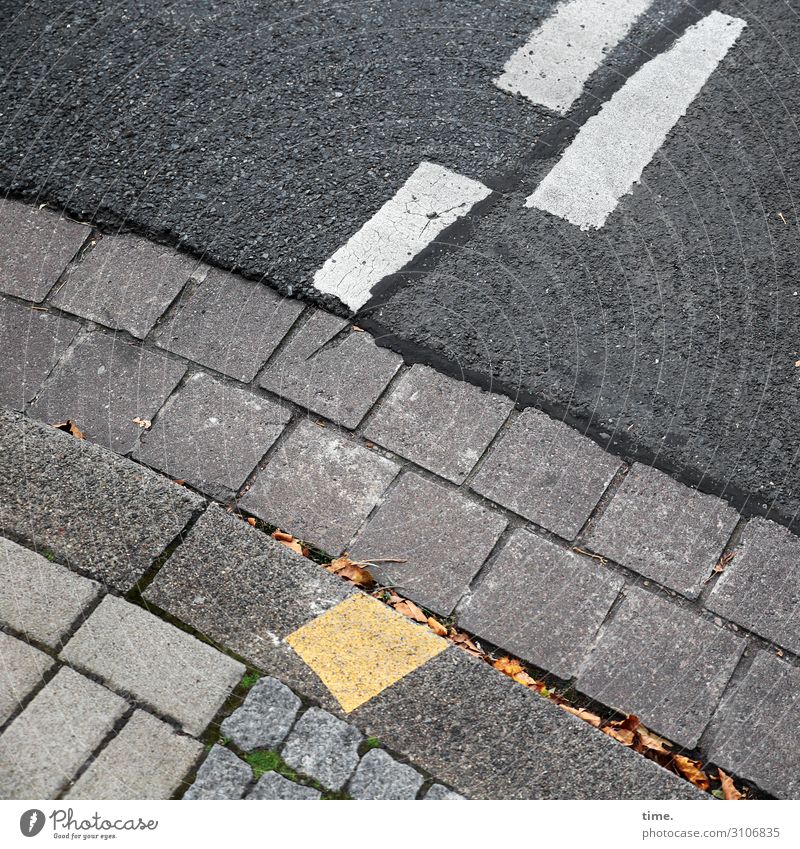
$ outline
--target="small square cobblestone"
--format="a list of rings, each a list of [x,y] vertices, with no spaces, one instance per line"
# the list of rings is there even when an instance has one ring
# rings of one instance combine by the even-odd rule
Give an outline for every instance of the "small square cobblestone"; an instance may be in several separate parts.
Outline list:
[[[257,464],[279,436],[292,414],[274,402],[217,380],[200,371],[190,376],[183,387],[165,404],[151,430],[143,435],[135,457],[177,479],[185,480],[198,489],[216,498],[226,499],[238,491]]]
[[[104,236],[83,259],[69,271],[65,281],[53,292],[51,302],[62,309],[114,329],[125,330],[140,339],[144,338],[200,265],[198,260],[165,246],[131,235]]]
[[[221,733],[228,738],[241,750],[247,752],[259,749],[276,749],[285,739],[301,707],[301,701],[291,690],[275,678],[265,676],[257,681],[250,690],[243,704],[221,723]]]
[[[402,363],[398,355],[386,349],[379,348],[369,334],[351,330],[335,339],[349,325],[345,320],[316,310],[308,322],[300,328],[268,366],[261,380],[263,387],[347,428],[355,428],[374,404]]]
[[[466,801],[465,797],[446,787],[440,784],[434,784],[429,789],[425,795],[423,800],[444,801],[451,801],[456,800]]]
[[[471,486],[475,491],[568,540],[574,539],[589,517],[620,465],[619,461],[574,429],[533,409],[524,412],[502,436],[473,479]]]
[[[178,721],[187,733],[198,735],[203,732],[243,675],[245,666],[143,609],[115,596],[107,596],[66,645],[60,655],[65,661],[97,675],[115,689],[130,693],[157,711]]]
[[[22,702],[41,682],[44,675],[53,665],[53,659],[30,644],[0,631],[0,725],[4,724],[18,708]]]
[[[690,598],[698,597],[703,582],[711,573],[738,520],[738,513],[722,500],[696,491],[675,481],[667,475],[652,468],[637,463],[632,468],[605,511],[589,530],[586,543],[593,551]]]
[[[253,778],[251,767],[233,752],[215,743],[198,771],[194,781],[182,798],[186,800],[226,800],[241,799]]]
[[[449,615],[486,559],[506,526],[505,518],[468,499],[464,494],[427,480],[414,473],[406,473],[399,481],[359,533],[351,547],[350,556],[354,559],[388,558],[402,562],[375,563],[368,568],[379,582],[399,587],[401,592],[424,606],[444,615]]]
[[[754,782],[763,790],[779,798],[800,799],[800,724],[796,721],[800,707],[800,670],[766,652],[758,651],[745,676],[733,686],[723,699],[709,732],[707,746],[709,760],[731,773]]]
[[[181,297],[176,313],[157,331],[156,344],[180,355],[245,383],[251,382],[261,367],[271,355],[305,307],[301,302],[282,297],[265,285],[212,267],[201,284]]]
[[[70,319],[0,298],[0,350],[4,351],[0,368],[0,406],[23,411],[40,389],[45,379],[65,351],[78,330],[78,324]]]
[[[298,800],[318,800],[322,797],[320,791],[314,788],[296,783],[273,771],[264,774],[258,781],[251,791],[247,794],[246,799],[253,800],[293,801]]]
[[[361,800],[414,800],[424,780],[418,771],[407,765],[397,761],[382,749],[375,748],[369,751],[362,758],[348,786],[349,792],[353,798]]]
[[[0,621],[33,639],[55,648],[79,616],[96,599],[102,587],[96,582],[80,576],[61,565],[49,561],[32,551],[0,537]]]
[[[111,334],[96,332],[90,334],[73,347],[55,371],[44,390],[30,409],[31,415],[49,424],[71,420],[79,427],[87,439],[123,454],[135,448],[142,429],[133,419],[151,420],[181,379],[186,369],[184,365],[159,354],[127,343]]]
[[[524,530],[516,530],[497,558],[489,566],[460,610],[458,618],[460,626],[545,670],[565,680],[573,676],[622,587],[623,579],[591,560]]]
[[[304,419],[279,447],[240,502],[242,508],[333,555],[341,552],[370,512],[399,470],[396,464],[372,451]]]
[[[800,539],[785,528],[773,522],[760,518],[753,518],[746,524],[740,545],[708,597],[706,605],[709,609],[796,653],[800,653]]]
[[[364,433],[367,438],[427,469],[455,483],[462,483],[484,452],[513,408],[513,402],[501,396],[485,392],[477,387],[444,375],[425,365],[414,365],[399,381],[368,423]]]
[[[695,748],[744,650],[744,641],[696,614],[642,590],[630,588],[611,622],[605,628],[578,677],[577,689],[605,704],[626,713],[635,714],[646,726],[686,748]]]
[[[0,200],[0,291],[34,302],[42,301],[58,279],[70,261],[77,253],[91,232],[90,227],[62,217],[52,211],[35,206],[7,200]]]

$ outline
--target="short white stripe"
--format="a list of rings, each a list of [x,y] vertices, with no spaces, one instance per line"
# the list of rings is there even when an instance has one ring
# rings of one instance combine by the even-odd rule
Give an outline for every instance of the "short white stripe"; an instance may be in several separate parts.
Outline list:
[[[515,94],[521,94],[531,101],[563,114],[580,95],[587,79],[602,63],[608,50],[623,39],[636,19],[650,4],[651,0],[569,0],[560,6],[507,61],[503,73],[494,83],[503,90]]]
[[[687,30],[671,49],[648,62],[606,103],[598,114],[587,121],[559,161],[526,201],[526,206],[540,209],[561,217],[584,229],[601,228],[624,194],[629,193],[671,129],[685,112],[746,25],[744,21],[715,11]]]
[[[395,195],[382,206],[345,245],[335,252],[315,274],[312,284],[319,290],[336,296],[354,311],[368,301],[372,287],[389,274],[396,273],[443,231],[470,210],[474,204],[488,196],[492,191],[481,183],[429,162],[422,162]]]

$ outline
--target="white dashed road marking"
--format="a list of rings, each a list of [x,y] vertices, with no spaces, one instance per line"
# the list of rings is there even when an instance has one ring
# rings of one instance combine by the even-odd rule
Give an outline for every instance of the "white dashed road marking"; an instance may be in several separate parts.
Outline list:
[[[746,25],[745,21],[715,11],[688,29],[670,50],[652,59],[636,72],[599,112],[585,123],[562,157],[527,200],[526,205],[557,215],[584,229],[602,227],[622,196],[629,193],[671,129],[685,112]]]
[[[531,101],[564,115],[580,95],[587,79],[602,63],[608,50],[624,38],[634,22],[650,4],[651,0],[569,0],[560,6],[507,61],[503,74],[494,82],[500,89],[515,94],[521,94]]]
[[[335,252],[315,274],[313,284],[319,291],[335,295],[355,312],[370,299],[370,290],[383,278],[398,271],[448,227],[465,214],[479,201],[491,194],[491,190],[481,183],[429,162],[422,162],[395,195],[382,206],[345,245]]]

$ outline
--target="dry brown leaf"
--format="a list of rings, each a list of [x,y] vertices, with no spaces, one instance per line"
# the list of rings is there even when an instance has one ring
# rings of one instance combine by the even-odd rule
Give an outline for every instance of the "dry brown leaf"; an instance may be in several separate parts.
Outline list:
[[[62,422],[51,425],[56,429],[58,429],[68,433],[77,439],[81,440],[85,440],[85,435],[71,419],[68,419]]]
[[[450,635],[450,638],[452,642],[473,656],[486,660],[487,658],[486,654],[463,632],[452,631]]]
[[[700,768],[702,765],[700,761],[696,761],[688,757],[675,754],[672,760],[678,771],[689,781],[701,790],[708,791],[710,786],[709,778]]]
[[[628,729],[623,729],[606,726],[601,729],[601,731],[624,745],[628,747],[633,747],[636,737],[635,732]]]
[[[417,605],[410,601],[401,599],[400,601],[395,604],[394,609],[400,613],[417,622],[424,624],[428,624],[428,618],[424,613]]]
[[[185,480],[183,479],[176,479],[175,478],[174,483],[180,486],[184,486],[185,484]]]
[[[719,573],[723,572],[730,563],[734,557],[735,552],[730,551],[722,555],[714,566],[713,573]]]
[[[492,665],[497,670],[510,677],[525,671],[524,668],[520,662],[509,657],[505,656],[494,661]]]
[[[447,628],[441,623],[433,617],[427,617],[427,623],[430,629],[439,636],[443,637],[447,636],[448,632]]]
[[[718,768],[718,775],[724,800],[741,800],[745,795],[739,791],[735,786],[732,778],[726,774],[723,770]]]
[[[513,680],[529,688],[538,689],[542,686],[542,682],[540,682],[535,679],[526,672],[522,671],[511,676]]]
[[[375,584],[375,579],[369,571],[351,560],[345,555],[334,560],[325,567],[327,570],[344,578],[359,586],[366,587],[371,586]]]
[[[640,752],[648,752],[663,755],[672,755],[669,749],[670,743],[664,739],[654,734],[642,725],[637,728],[637,744],[635,748]]]
[[[602,723],[601,717],[585,709],[577,708],[571,706],[565,703],[561,703],[560,707],[567,712],[581,719],[596,728],[599,728]]]

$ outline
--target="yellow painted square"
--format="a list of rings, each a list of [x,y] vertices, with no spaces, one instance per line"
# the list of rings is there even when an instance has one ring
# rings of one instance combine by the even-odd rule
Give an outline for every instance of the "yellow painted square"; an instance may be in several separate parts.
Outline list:
[[[345,712],[350,712],[446,649],[447,641],[400,615],[372,597],[360,593],[347,599],[301,627],[286,638],[288,643],[325,684]]]

